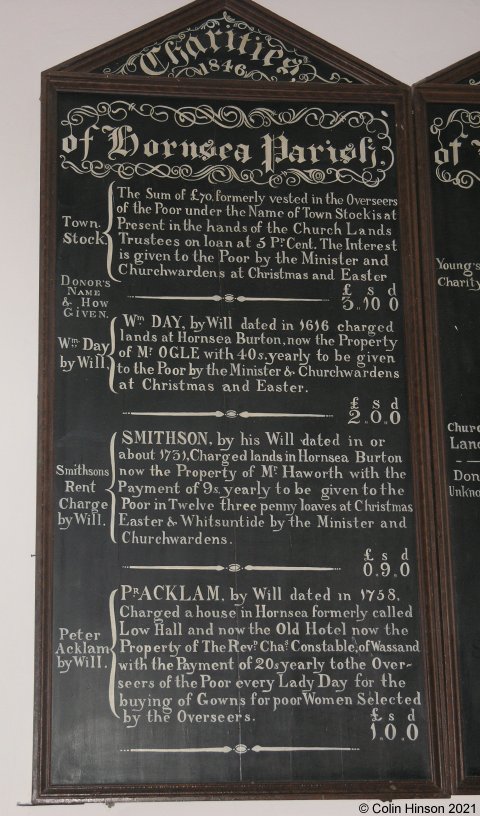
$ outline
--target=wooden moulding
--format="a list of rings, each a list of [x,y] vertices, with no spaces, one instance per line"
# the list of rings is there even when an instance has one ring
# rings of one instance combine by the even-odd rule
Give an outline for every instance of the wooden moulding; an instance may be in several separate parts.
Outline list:
[[[414,91],[418,174],[419,228],[421,236],[423,297],[425,313],[426,338],[433,466],[432,473],[439,558],[440,595],[444,600],[441,607],[441,619],[445,656],[445,678],[447,698],[445,709],[447,719],[446,726],[449,737],[449,760],[451,768],[451,793],[456,794],[478,794],[480,790],[480,776],[469,776],[465,768],[463,718],[470,715],[462,710],[461,675],[459,652],[460,647],[457,623],[456,594],[461,589],[455,585],[454,570],[454,543],[452,539],[448,487],[444,397],[445,393],[441,371],[440,342],[443,329],[440,323],[437,305],[437,282],[435,270],[435,240],[433,214],[432,183],[428,136],[429,124],[427,113],[429,104],[474,105],[480,106],[480,89],[467,85],[453,85],[478,67],[478,58],[469,58],[415,86]]]
[[[51,69],[43,74],[42,95],[41,277],[39,395],[38,502],[35,731],[33,800],[34,804],[106,801],[137,801],[214,799],[393,798],[440,797],[453,792],[478,792],[477,780],[465,780],[462,773],[458,666],[454,641],[455,621],[445,477],[445,453],[441,421],[442,409],[433,269],[432,226],[427,167],[424,103],[431,99],[451,100],[450,91],[433,88],[416,90],[418,185],[415,164],[415,140],[411,110],[411,92],[404,85],[281,19],[251,2],[199,0],[164,18]],[[269,103],[306,102],[394,106],[396,121],[396,153],[399,201],[406,374],[415,515],[420,623],[427,713],[430,772],[427,779],[332,781],[271,781],[173,784],[159,780],[156,784],[57,785],[51,779],[53,633],[54,454],[55,316],[55,288],[57,196],[57,100],[64,93],[114,97],[128,96]],[[332,85],[208,79],[167,79],[95,73],[102,66],[221,10],[229,11],[354,78],[357,83]],[[472,100],[472,90],[459,89],[458,101]]]

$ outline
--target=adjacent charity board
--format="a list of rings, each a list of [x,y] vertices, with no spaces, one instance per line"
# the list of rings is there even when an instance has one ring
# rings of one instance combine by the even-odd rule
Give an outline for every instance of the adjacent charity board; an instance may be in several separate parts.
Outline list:
[[[33,800],[39,802],[210,797],[327,796],[396,797],[439,795],[448,788],[447,731],[440,729],[443,682],[430,467],[421,290],[415,240],[415,211],[409,91],[383,75],[335,50],[265,16],[266,35],[254,4],[227,2],[228,14],[202,0],[194,26],[183,11],[163,27],[45,74],[44,101],[36,736]],[[249,12],[249,23],[229,12]]]
[[[477,223],[480,188],[479,157],[480,95],[476,89],[430,89],[425,85],[417,94],[421,164],[420,188],[425,198],[424,212],[432,215],[424,221],[425,281],[429,316],[432,392],[436,396],[434,416],[438,517],[444,562],[444,592],[453,599],[448,613],[453,649],[452,694],[458,708],[452,725],[457,737],[457,786],[462,790],[478,791],[480,768],[478,677],[480,650],[480,630],[477,616],[479,584],[478,533],[480,485],[480,435],[479,398],[480,350],[478,340],[478,301],[480,286],[480,246]]]

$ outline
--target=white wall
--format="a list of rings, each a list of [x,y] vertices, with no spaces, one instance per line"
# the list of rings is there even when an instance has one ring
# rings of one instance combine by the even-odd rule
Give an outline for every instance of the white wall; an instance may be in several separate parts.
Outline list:
[[[16,813],[16,802],[30,802],[34,602],[35,480],[39,170],[40,71],[179,7],[178,0],[13,0],[0,0],[1,71],[0,102],[0,251],[0,297],[1,407],[4,414],[1,427],[2,498],[0,597],[2,605],[0,667],[1,714],[0,727],[4,756],[0,768],[0,812],[6,816]],[[480,0],[281,0],[262,0],[268,8],[409,84],[414,82],[480,49]],[[348,801],[332,803],[207,803],[148,805],[125,804],[114,807],[118,816],[159,812],[181,816],[246,813],[285,816],[293,809],[302,814],[358,814],[358,803]],[[73,811],[64,806],[45,807],[40,814],[62,816]],[[82,811],[93,815],[105,812],[105,805],[85,805]]]

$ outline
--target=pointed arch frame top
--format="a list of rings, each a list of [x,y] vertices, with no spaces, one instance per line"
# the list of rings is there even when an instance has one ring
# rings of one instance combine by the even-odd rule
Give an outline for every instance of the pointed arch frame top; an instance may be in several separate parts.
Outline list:
[[[480,85],[480,51],[478,51],[468,57],[454,63],[446,68],[440,70],[415,83],[413,87],[421,89],[425,86],[458,86],[465,89],[472,88],[478,88]]]
[[[196,0],[147,24],[46,70],[43,75],[62,74],[102,74],[107,81],[115,76],[121,78],[119,74],[108,70],[109,66],[122,60],[126,61],[148,47],[153,46],[176,34],[181,34],[190,27],[200,24],[210,17],[226,12],[253,28],[255,34],[261,34],[284,46],[287,54],[302,58],[302,62],[310,58],[332,73],[335,79],[323,78],[317,74],[310,79],[324,87],[358,84],[405,87],[401,82],[250,0]],[[151,82],[156,77],[138,73],[127,72],[128,76]],[[220,80],[229,77],[214,75],[215,79]],[[254,79],[268,79],[258,76]]]

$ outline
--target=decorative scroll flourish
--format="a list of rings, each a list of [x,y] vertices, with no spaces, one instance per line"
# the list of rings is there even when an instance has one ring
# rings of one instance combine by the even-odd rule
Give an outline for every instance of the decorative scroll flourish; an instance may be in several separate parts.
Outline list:
[[[133,411],[123,412],[124,415],[133,416],[177,417],[182,416],[209,417],[234,419],[239,418],[245,419],[254,418],[333,418],[333,415],[322,414],[318,413],[271,413],[242,411],[238,412],[232,409],[223,411],[201,412],[169,412]]]
[[[480,111],[474,111],[458,108],[450,113],[447,118],[436,117],[430,127],[430,132],[437,137],[439,147],[434,154],[436,166],[436,175],[439,180],[446,183],[450,183],[463,189],[468,189],[472,187],[475,181],[480,181],[480,175],[469,169],[459,166],[462,160],[462,148],[470,146],[474,148],[477,154],[480,154],[480,139],[471,139],[467,128],[480,129]]]
[[[163,179],[179,179],[183,181],[195,181],[205,179],[214,184],[222,184],[234,181],[278,188],[284,180],[290,186],[297,186],[303,181],[310,184],[321,184],[337,182],[348,183],[352,181],[362,182],[370,187],[378,186],[379,181],[369,170],[362,173],[346,168],[329,168],[325,171],[318,169],[303,171],[294,169],[282,170],[266,178],[259,169],[245,169],[239,172],[234,168],[223,165],[211,166],[195,171],[188,165],[175,166],[125,163],[103,163],[99,161],[84,161],[78,166],[61,155],[63,169],[71,169],[80,174],[89,174],[101,178],[115,172],[124,181],[132,179],[136,175],[141,177],[150,176]]]
[[[239,295],[235,295],[227,293],[222,295],[202,296],[157,295],[128,295],[127,297],[131,299],[146,300],[167,300],[208,301],[233,303],[236,301],[240,303],[249,302],[306,302],[310,303],[319,302],[329,302],[330,298],[297,298],[275,297],[250,297]]]
[[[290,107],[279,111],[264,107],[257,107],[247,111],[233,104],[213,108],[209,103],[176,107],[163,104],[140,103],[123,100],[117,100],[113,102],[101,101],[96,106],[88,105],[72,108],[61,122],[62,126],[72,128],[85,123],[89,124],[91,129],[104,117],[119,123],[126,121],[129,114],[134,113],[159,123],[172,122],[180,127],[189,128],[195,125],[213,125],[227,129],[233,129],[242,126],[252,129],[257,129],[271,125],[290,125],[303,122],[308,126],[331,130],[344,123],[352,128],[366,127],[367,132],[385,140],[387,145],[391,144],[387,122],[369,111],[325,111],[321,108],[309,106],[300,108]]]
[[[256,81],[265,80],[273,82],[282,81],[306,83],[317,81],[329,84],[352,83],[351,79],[334,70],[328,75],[328,68],[269,34],[224,11],[221,16],[209,19],[147,46],[131,55],[123,62],[103,68],[103,73],[121,75],[142,74],[150,76],[200,78],[208,76],[217,76]]]
[[[337,567],[301,566],[255,565],[248,564],[243,566],[237,563],[232,563],[227,566],[217,565],[123,565],[123,569],[138,570],[165,571],[169,572],[173,570],[186,571],[228,571],[234,573],[242,571],[259,571],[263,572],[270,571],[297,572],[339,571],[342,569]]]
[[[291,107],[278,111],[263,106],[245,110],[233,104],[215,108],[208,104],[190,105],[177,107],[161,104],[139,103],[120,100],[113,102],[101,101],[96,106],[88,105],[72,108],[60,124],[70,132],[62,138],[61,167],[99,178],[114,174],[124,181],[136,176],[193,181],[205,179],[213,184],[227,184],[233,182],[277,188],[284,182],[290,187],[304,183],[315,185],[322,184],[359,182],[368,187],[377,187],[395,162],[386,112],[377,117],[372,111],[352,110],[327,111],[317,106]],[[330,134],[341,126],[349,128],[358,141],[336,149],[329,141],[317,147],[312,163],[319,162],[318,151],[322,157],[322,166],[307,169],[290,166],[279,169],[279,163],[286,160],[295,165],[296,157],[288,149],[280,159],[276,153],[277,141],[287,140],[285,134],[262,134],[264,160],[261,167],[236,167],[226,162],[227,156],[212,139],[195,148],[194,160],[203,164],[199,167],[187,163],[171,164],[164,160],[155,162],[144,160],[157,155],[161,146],[154,139],[141,144],[131,124],[135,115],[155,122],[190,129],[194,126],[214,126],[230,131],[240,127],[255,130],[272,126],[286,127],[299,124]],[[110,133],[110,146],[106,160],[88,157],[89,145],[100,133]],[[250,145],[240,145],[242,156],[234,158],[243,164],[250,159]],[[80,142],[84,145],[82,158],[75,159]],[[183,157],[193,159],[188,153],[188,145],[184,142]],[[78,127],[85,128],[80,139],[75,135]],[[170,147],[166,148],[162,146],[167,155],[162,158],[171,158]],[[224,148],[228,148],[230,157],[233,147],[229,142]],[[131,160],[138,155],[138,161]]]
[[[255,745],[250,748],[243,744],[238,744],[233,747],[227,746],[211,747],[177,748],[138,748],[120,749],[121,752],[134,753],[231,753],[244,754],[250,751],[255,753],[268,752],[307,752],[330,751],[345,752],[358,751],[361,749],[354,747],[314,746],[267,746]]]

